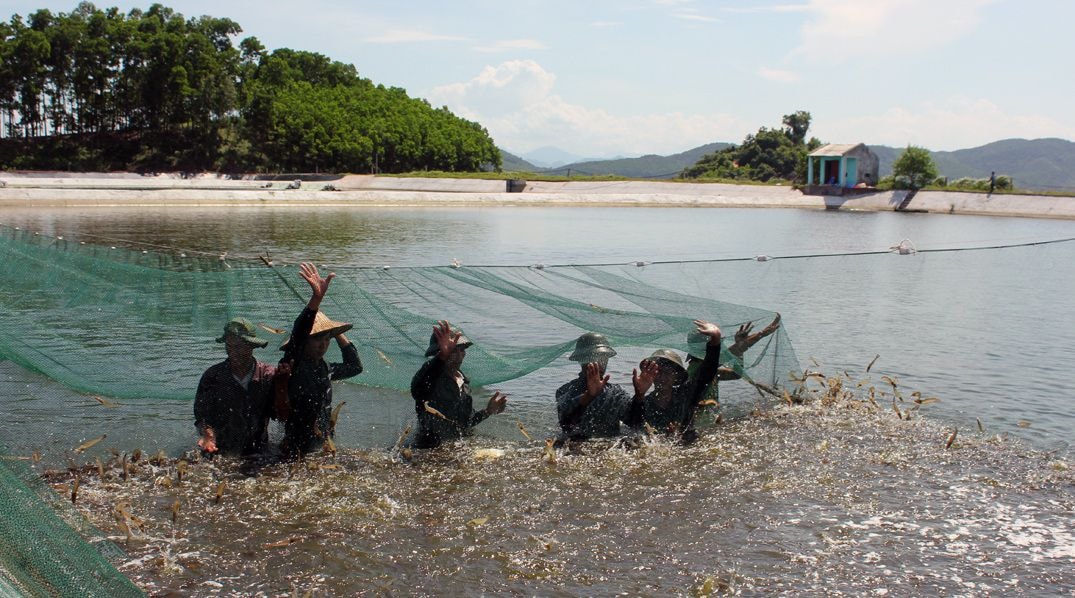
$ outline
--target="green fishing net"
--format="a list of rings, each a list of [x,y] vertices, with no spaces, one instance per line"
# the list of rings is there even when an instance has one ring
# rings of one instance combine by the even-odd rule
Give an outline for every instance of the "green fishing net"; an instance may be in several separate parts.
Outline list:
[[[243,316],[261,325],[259,335],[270,340],[270,348],[280,345],[311,293],[294,264],[107,246],[0,226],[0,357],[81,393],[141,401],[193,401],[197,381],[207,365],[220,360],[224,351],[213,343],[231,317]],[[783,327],[750,348],[740,360],[726,352],[737,327],[752,321],[759,330],[773,319],[775,312],[680,293],[643,280],[632,271],[642,266],[422,267],[361,268],[324,264],[320,269],[337,273],[321,308],[331,318],[355,323],[348,336],[356,344],[366,371],[347,382],[407,391],[414,373],[421,367],[434,321],[448,319],[476,343],[468,350],[465,369],[475,387],[518,378],[549,365],[571,351],[578,336],[587,331],[603,332],[616,349],[688,348],[687,338],[696,317],[717,323],[726,331],[722,360],[767,393],[778,393],[799,365]],[[0,466],[4,547],[0,555],[0,593],[125,595],[137,591],[89,544],[82,541],[39,496],[49,496],[48,489],[30,490],[27,477]],[[49,437],[73,447],[79,439],[63,437],[63,430],[50,430]],[[139,426],[129,410],[118,425]],[[48,426],[48,414],[30,415],[38,426]]]
[[[309,288],[298,275],[297,264],[266,264],[259,261],[193,257],[126,248],[92,245],[5,228],[0,234],[0,356],[79,391],[113,397],[190,400],[205,363],[206,340],[219,337],[224,323],[239,315],[263,325],[262,333],[278,346],[287,337],[267,330],[288,330],[309,297]],[[590,330],[604,333],[615,347],[667,347],[685,351],[695,317],[713,321],[725,329],[726,346],[739,325],[754,321],[758,330],[773,318],[774,312],[674,292],[647,284],[613,268],[586,266],[530,267],[449,267],[353,268],[324,265],[337,274],[321,308],[331,318],[355,323],[348,336],[356,343],[366,371],[352,383],[406,390],[422,362],[434,321],[448,319],[476,343],[468,351],[466,370],[475,387],[516,378],[544,367],[570,350],[579,334]],[[755,381],[777,389],[798,366],[791,344],[782,328],[736,360],[725,351],[722,361]]]
[[[3,498],[0,502],[0,573],[0,596],[99,596],[105,598],[143,595],[138,588],[112,566],[106,556],[114,558],[121,553],[114,545],[106,541],[68,505],[60,504],[33,472],[23,464],[0,458],[0,490]],[[54,499],[47,503],[42,497]],[[93,540],[94,544],[88,543],[84,538]]]

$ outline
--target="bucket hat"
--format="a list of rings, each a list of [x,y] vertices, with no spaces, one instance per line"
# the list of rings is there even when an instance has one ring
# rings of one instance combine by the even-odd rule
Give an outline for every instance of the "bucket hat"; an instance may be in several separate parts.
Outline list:
[[[616,351],[612,348],[603,334],[593,332],[589,332],[582,335],[577,339],[574,351],[569,357],[569,360],[585,363],[591,363],[603,358],[609,358],[616,355]]]
[[[225,326],[223,335],[215,340],[219,343],[224,343],[228,336],[233,336],[259,348],[264,347],[268,344],[267,340],[262,339],[257,336],[254,324],[245,318],[240,317],[231,319]]]
[[[680,356],[674,351],[670,349],[658,349],[647,359],[657,361],[663,365],[668,364],[674,366],[678,379],[677,384],[681,383],[686,380],[688,373]]]

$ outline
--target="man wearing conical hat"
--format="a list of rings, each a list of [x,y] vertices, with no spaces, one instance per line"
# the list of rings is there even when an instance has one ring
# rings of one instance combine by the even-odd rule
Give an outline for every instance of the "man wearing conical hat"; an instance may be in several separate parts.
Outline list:
[[[286,399],[276,396],[276,409],[280,417],[285,420],[285,435],[281,445],[282,452],[289,457],[301,456],[320,448],[333,433],[331,423],[332,381],[352,377],[364,371],[356,347],[343,335],[353,324],[333,321],[320,311],[319,307],[335,274],[330,272],[326,277],[321,277],[316,267],[309,262],[300,265],[300,276],[311,286],[312,294],[307,305],[295,321],[290,338],[280,348],[285,352],[280,364],[289,364],[290,374],[286,381]],[[328,363],[323,359],[333,337],[337,343],[343,356],[343,363]]]
[[[268,423],[273,414],[271,385],[275,370],[274,366],[256,360],[253,353],[255,348],[264,348],[268,342],[258,337],[253,323],[242,317],[233,319],[225,325],[223,335],[215,340],[224,345],[227,357],[224,361],[208,368],[199,381],[194,404],[195,424],[199,434],[198,446],[204,453],[251,456],[263,452],[268,444]]]
[[[706,389],[715,378],[719,367],[722,333],[717,325],[701,320],[694,320],[698,333],[707,337],[705,357],[695,378],[689,378],[681,358],[675,351],[668,349],[658,349],[633,372],[633,384],[635,392],[629,424],[637,428],[648,426],[660,433],[676,436],[686,443],[698,438],[694,426],[694,415],[698,404],[704,397]],[[646,394],[652,386],[653,391]]]
[[[577,441],[595,437],[613,437],[620,435],[620,421],[627,420],[632,398],[617,384],[609,382],[610,377],[606,372],[608,360],[617,354],[604,335],[594,332],[589,332],[580,336],[569,359],[580,363],[580,374],[576,379],[561,386],[555,393],[558,417],[564,438]]]
[[[471,435],[475,426],[490,416],[504,411],[507,397],[496,390],[483,410],[474,410],[469,380],[460,369],[471,341],[446,321],[440,321],[435,325],[425,355],[429,358],[412,378],[411,393],[414,399],[417,418],[417,429],[408,444],[414,448],[433,448],[445,442]]]

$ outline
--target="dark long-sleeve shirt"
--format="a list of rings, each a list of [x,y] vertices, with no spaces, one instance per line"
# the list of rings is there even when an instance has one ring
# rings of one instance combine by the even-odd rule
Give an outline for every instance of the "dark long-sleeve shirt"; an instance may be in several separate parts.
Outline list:
[[[330,424],[332,397],[332,381],[348,378],[360,374],[363,369],[356,347],[350,343],[341,348],[343,363],[328,363],[322,358],[311,358],[305,355],[305,346],[316,315],[315,311],[305,308],[295,322],[283,361],[294,360],[288,386],[289,415],[285,423],[285,435],[282,445],[289,454],[304,454],[318,448],[331,433]]]
[[[201,435],[208,426],[214,430],[217,448],[222,454],[249,455],[261,452],[266,448],[268,437],[267,431],[269,420],[273,415],[271,387],[275,368],[271,365],[256,361],[246,388],[232,374],[230,363],[227,359],[206,370],[199,381],[194,404],[195,425]]]
[[[412,379],[411,394],[414,399],[418,423],[413,442],[415,448],[433,448],[446,441],[472,435],[473,427],[488,417],[484,410],[477,411],[473,410],[473,401],[470,391],[469,380],[461,374],[461,385],[448,371],[443,361],[436,356],[425,362]],[[444,419],[428,412],[425,408],[426,403],[444,415]]]
[[[693,431],[695,413],[699,402],[704,399],[707,389],[716,376],[719,368],[720,347],[712,344],[706,346],[706,354],[696,376],[689,378],[684,383],[675,385],[672,390],[672,398],[666,406],[662,407],[658,402],[656,389],[648,394],[641,403],[633,402],[629,418],[631,427],[641,427],[644,423],[663,433]]]
[[[585,406],[580,403],[587,386],[585,373],[574,380],[561,386],[556,392],[556,399],[559,423],[564,434],[572,440],[582,440],[592,437],[613,437],[620,435],[620,422],[628,419],[631,405],[631,398],[618,384],[606,383],[601,393]]]

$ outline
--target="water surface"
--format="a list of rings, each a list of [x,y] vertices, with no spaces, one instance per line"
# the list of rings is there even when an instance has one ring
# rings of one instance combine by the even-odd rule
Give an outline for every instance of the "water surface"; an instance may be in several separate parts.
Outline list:
[[[190,402],[128,401],[113,410],[8,363],[0,364],[0,442],[17,454],[44,453],[38,470],[82,463],[79,508],[129,554],[119,567],[149,592],[240,595],[319,591],[331,594],[420,594],[663,595],[717,592],[863,595],[1054,595],[1075,593],[1075,491],[1069,447],[1075,427],[1075,388],[1068,373],[1075,358],[1075,243],[980,251],[801,258],[791,256],[882,251],[906,238],[919,249],[967,248],[1075,237],[1073,222],[938,215],[777,210],[612,208],[393,209],[295,208],[233,209],[89,209],[4,211],[0,222],[54,234],[239,259],[267,251],[276,260],[371,266],[463,265],[614,264],[609,269],[671,290],[779,311],[803,366],[839,379],[855,396],[791,407],[764,402],[744,383],[721,384],[725,422],[708,426],[701,442],[686,448],[647,438],[636,448],[600,442],[548,455],[542,439],[556,433],[552,391],[577,372],[566,356],[547,368],[496,387],[512,394],[508,412],[481,424],[474,439],[406,459],[390,447],[413,418],[413,402],[404,393],[339,383],[335,398],[347,401],[338,430],[339,454],[252,471],[228,460],[193,464],[180,481],[174,459],[194,444]],[[610,366],[614,380],[628,385],[631,367],[653,347],[624,348]],[[164,449],[173,459],[157,466],[141,460],[126,477],[116,454]],[[145,522],[128,540],[115,521],[117,501]],[[78,457],[69,448],[106,431],[109,439]],[[71,474],[59,471],[49,477],[61,495],[70,491]],[[763,255],[778,257],[770,261],[688,262]],[[915,411],[914,391],[941,399]],[[205,362],[212,364],[220,347],[207,338]],[[541,338],[521,322],[520,339]],[[521,422],[535,440],[524,439],[515,422]],[[897,381],[899,399],[881,375]]]

